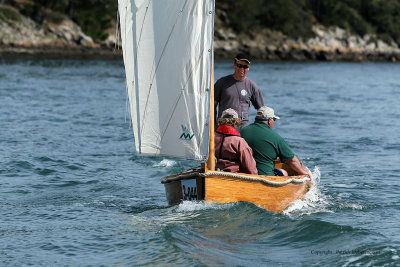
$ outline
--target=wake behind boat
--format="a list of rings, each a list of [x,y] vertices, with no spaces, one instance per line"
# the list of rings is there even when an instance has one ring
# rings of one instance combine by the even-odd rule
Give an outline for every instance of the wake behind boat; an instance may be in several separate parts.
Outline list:
[[[252,175],[215,171],[213,88],[213,40],[215,5],[214,0],[180,0],[166,1],[118,0],[119,8],[123,54],[130,111],[135,139],[136,151],[141,154],[156,155],[165,155],[201,161],[201,168],[163,178],[163,182],[169,204],[175,204],[185,200],[204,200],[222,203],[241,201],[248,201],[270,211],[281,212],[293,201],[302,197],[307,191],[310,185],[310,179],[303,176],[291,176],[283,177]],[[284,165],[290,175],[294,174]]]

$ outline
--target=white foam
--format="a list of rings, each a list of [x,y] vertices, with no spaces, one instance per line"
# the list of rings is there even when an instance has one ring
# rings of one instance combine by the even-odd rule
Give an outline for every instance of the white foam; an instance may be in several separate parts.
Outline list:
[[[176,163],[176,161],[171,160],[167,159],[163,159],[161,162],[157,163],[156,163],[152,166],[157,167],[166,167],[168,168],[174,166]]]
[[[335,184],[331,184],[331,187],[344,188],[356,188],[360,186],[357,184],[345,184],[333,183]]]
[[[225,209],[230,206],[234,205],[234,203],[222,204],[214,203],[206,201],[183,201],[182,203],[178,205],[176,211],[181,212],[188,212],[200,210],[213,209]]]
[[[358,204],[352,203],[343,203],[345,204],[341,204],[340,207],[341,208],[349,208],[353,210],[362,210],[363,208],[363,206]]]
[[[292,214],[297,216],[306,214],[310,214],[318,212],[331,212],[327,208],[328,202],[320,191],[318,187],[320,182],[321,174],[319,169],[316,165],[312,173],[311,183],[311,187],[308,192],[304,195],[302,199],[297,200],[291,203],[283,212],[283,214],[291,216]]]

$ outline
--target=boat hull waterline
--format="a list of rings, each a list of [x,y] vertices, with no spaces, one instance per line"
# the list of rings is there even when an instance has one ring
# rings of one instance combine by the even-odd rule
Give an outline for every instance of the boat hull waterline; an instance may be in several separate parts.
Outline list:
[[[185,200],[203,200],[218,203],[227,203],[243,201],[252,203],[266,210],[279,213],[286,209],[290,203],[303,197],[307,192],[311,186],[311,179],[304,175],[298,176],[266,176],[224,172],[222,171],[213,171],[197,169],[166,177],[161,181],[164,185],[168,202],[171,205],[178,204]]]

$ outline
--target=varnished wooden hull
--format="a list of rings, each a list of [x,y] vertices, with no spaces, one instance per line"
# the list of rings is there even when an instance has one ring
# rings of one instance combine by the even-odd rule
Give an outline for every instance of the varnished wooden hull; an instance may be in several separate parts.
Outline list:
[[[241,201],[251,202],[260,207],[270,211],[280,213],[293,201],[301,198],[308,190],[311,184],[310,180],[302,182],[295,183],[296,181],[303,181],[306,176],[266,176],[242,174],[234,174],[235,177],[231,177],[233,173],[202,171],[199,169],[167,177],[162,182],[164,183],[168,202],[170,205],[177,204],[184,200],[204,200],[219,203],[227,203]],[[291,179],[295,181],[281,185]]]
[[[295,200],[300,199],[308,191],[310,184],[306,182],[298,184],[291,183],[281,186],[272,186],[256,181],[239,180],[221,176],[208,176],[205,180],[205,195],[204,199],[214,202],[221,203],[225,203],[241,201],[251,202],[258,206],[267,210],[279,213],[283,211],[289,204]],[[256,177],[277,182],[283,182],[294,177],[260,176]],[[300,176],[299,179],[304,177]]]

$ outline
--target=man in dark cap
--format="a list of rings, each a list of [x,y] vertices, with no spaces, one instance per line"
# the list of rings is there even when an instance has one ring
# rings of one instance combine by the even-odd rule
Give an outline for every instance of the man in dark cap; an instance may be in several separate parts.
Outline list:
[[[242,121],[240,125],[235,129],[239,130],[248,124],[249,120],[248,111],[249,113],[250,103],[257,109],[264,106],[264,100],[259,87],[253,81],[246,77],[246,75],[250,68],[251,59],[247,54],[241,53],[234,58],[234,73],[230,75],[222,77],[215,83],[214,90],[214,99],[215,110],[216,112],[218,107],[217,119],[221,117],[222,111],[231,108],[239,112],[238,113],[239,117]]]

